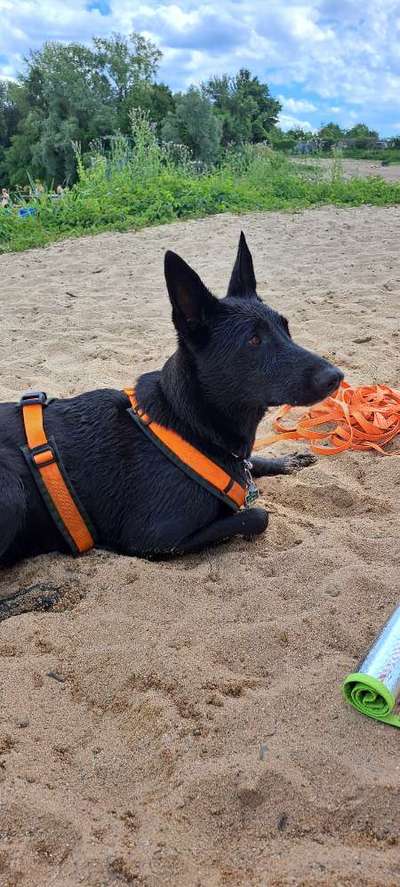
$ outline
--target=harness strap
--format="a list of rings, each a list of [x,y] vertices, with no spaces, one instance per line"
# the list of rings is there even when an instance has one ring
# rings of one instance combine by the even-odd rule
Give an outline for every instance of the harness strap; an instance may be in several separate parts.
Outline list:
[[[174,431],[154,422],[144,411],[139,408],[134,388],[125,388],[124,392],[131,404],[130,415],[174,463],[179,465],[189,476],[193,477],[210,491],[236,510],[240,509],[246,503],[247,489],[239,484],[218,465],[181,437]]]
[[[20,404],[27,444],[22,450],[49,511],[74,554],[79,554],[87,551],[95,545],[94,537],[89,527],[89,521],[68,479],[53,439],[48,440],[44,425],[44,407],[47,403],[47,396],[42,392],[27,391],[21,398]]]

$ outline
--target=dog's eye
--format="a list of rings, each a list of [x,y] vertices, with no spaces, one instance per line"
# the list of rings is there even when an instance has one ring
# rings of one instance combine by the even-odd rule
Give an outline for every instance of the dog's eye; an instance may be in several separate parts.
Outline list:
[[[260,345],[261,344],[261,340],[259,336],[255,335],[249,340],[249,344],[254,347],[256,347]]]

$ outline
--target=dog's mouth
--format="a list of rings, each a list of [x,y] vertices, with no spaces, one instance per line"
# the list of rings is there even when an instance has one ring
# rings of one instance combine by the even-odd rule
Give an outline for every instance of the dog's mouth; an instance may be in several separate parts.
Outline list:
[[[327,398],[335,394],[340,388],[341,381],[334,380],[318,393],[310,397],[298,399],[292,399],[286,402],[292,407],[305,407],[312,406],[318,403],[320,403]]]
[[[292,407],[309,407],[314,405],[320,403],[328,397],[334,395],[340,387],[342,379],[340,377],[339,381],[334,379],[321,390],[313,395],[309,392],[307,396],[297,398],[287,399],[284,401],[269,401],[266,409],[267,413],[271,409],[278,408],[286,404]]]
[[[294,407],[298,407],[305,406],[305,407],[312,406],[323,401],[337,392],[340,386],[340,382],[338,385],[336,382],[326,388],[324,392],[310,399],[294,400],[290,401],[290,406]]]

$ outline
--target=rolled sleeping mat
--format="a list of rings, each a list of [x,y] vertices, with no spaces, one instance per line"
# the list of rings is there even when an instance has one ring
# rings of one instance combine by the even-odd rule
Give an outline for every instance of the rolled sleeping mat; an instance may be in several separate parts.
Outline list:
[[[356,671],[345,678],[342,689],[345,699],[358,711],[372,718],[394,726],[400,727],[400,606],[398,606],[386,623],[369,651],[359,664]]]

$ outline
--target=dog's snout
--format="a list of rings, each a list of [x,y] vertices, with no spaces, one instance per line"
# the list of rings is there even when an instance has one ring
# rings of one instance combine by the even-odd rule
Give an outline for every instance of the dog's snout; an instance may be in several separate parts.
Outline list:
[[[313,386],[316,392],[319,396],[321,400],[336,391],[344,377],[342,372],[337,367],[328,365],[318,371],[313,377]]]

